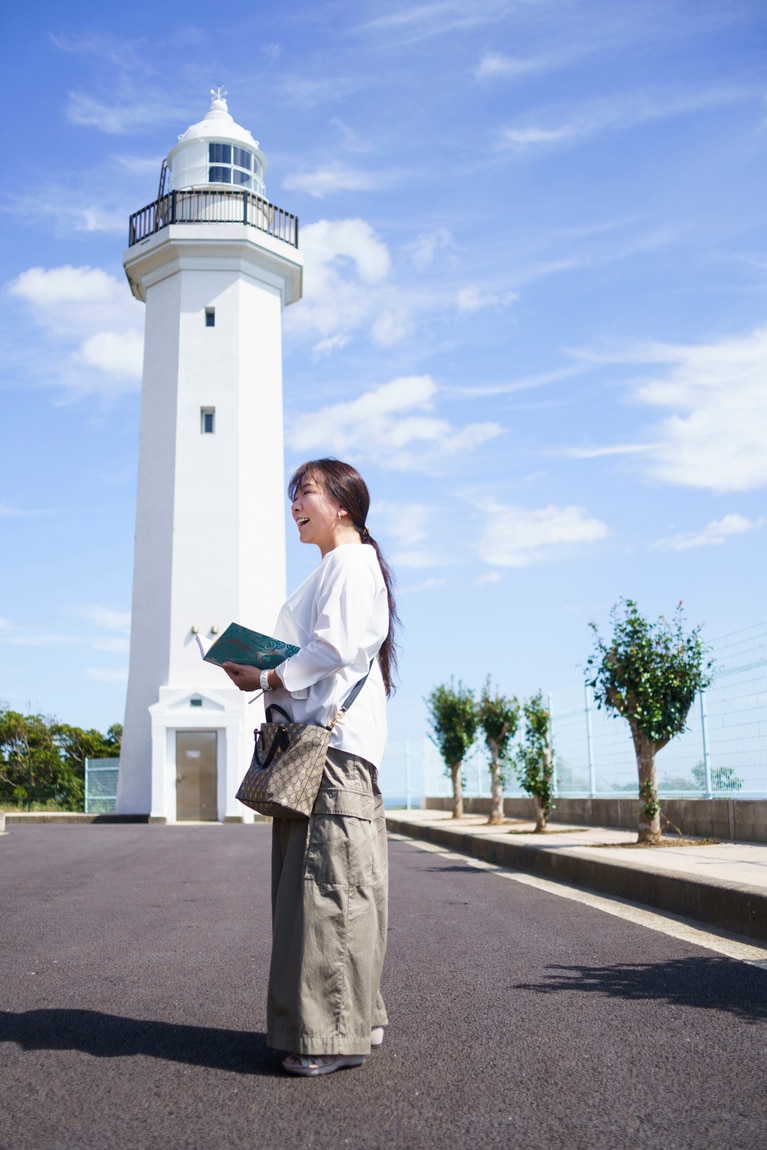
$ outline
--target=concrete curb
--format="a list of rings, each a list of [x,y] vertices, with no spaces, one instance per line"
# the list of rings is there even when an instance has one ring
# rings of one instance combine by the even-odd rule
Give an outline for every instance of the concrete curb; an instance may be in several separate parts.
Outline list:
[[[387,827],[390,832],[444,846],[490,863],[615,896],[682,916],[730,932],[767,942],[767,891],[742,884],[707,881],[697,877],[653,871],[607,859],[596,858],[594,849],[578,847],[551,847],[517,843],[469,833],[441,825],[414,823],[387,814]]]

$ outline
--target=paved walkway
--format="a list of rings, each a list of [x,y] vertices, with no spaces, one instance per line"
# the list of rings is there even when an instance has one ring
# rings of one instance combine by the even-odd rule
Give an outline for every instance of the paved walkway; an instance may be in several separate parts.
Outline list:
[[[489,827],[484,815],[469,815],[454,821],[449,812],[430,810],[389,810],[386,817],[390,831],[441,844],[491,862],[622,897],[685,916],[739,934],[767,941],[767,844],[727,842],[645,848],[635,846],[636,833],[613,828],[575,827],[552,823],[546,835],[534,834],[533,823],[507,819],[502,826]]]

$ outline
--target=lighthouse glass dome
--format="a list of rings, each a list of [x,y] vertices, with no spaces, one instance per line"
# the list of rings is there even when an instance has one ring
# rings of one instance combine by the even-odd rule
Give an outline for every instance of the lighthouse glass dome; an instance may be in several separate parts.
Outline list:
[[[176,191],[213,185],[244,188],[265,197],[264,175],[266,168],[266,160],[257,143],[249,131],[234,121],[220,92],[214,92],[209,110],[204,119],[188,128],[168,155],[172,186]]]
[[[263,168],[253,151],[229,143],[212,142],[208,143],[208,182],[238,185],[257,191],[263,187]]]

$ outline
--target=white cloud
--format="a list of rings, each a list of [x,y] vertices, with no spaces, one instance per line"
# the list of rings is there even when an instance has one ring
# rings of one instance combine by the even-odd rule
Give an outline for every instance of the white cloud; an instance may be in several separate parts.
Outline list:
[[[397,470],[427,470],[446,458],[471,449],[501,433],[502,429],[498,423],[478,423],[455,429],[448,421],[429,414],[435,407],[437,387],[430,376],[409,376],[398,378],[361,395],[354,400],[338,403],[291,419],[286,439],[292,449],[302,454],[318,450],[342,457],[374,459],[382,466]]]
[[[113,300],[121,293],[117,279],[102,270],[86,266],[76,267],[67,265],[47,270],[39,266],[28,269],[8,285],[10,293],[24,299],[36,309],[48,309],[64,303],[100,303],[105,300]]]
[[[143,306],[131,296],[126,284],[101,269],[87,266],[77,267],[67,265],[50,269],[33,266],[7,285],[9,294],[25,303],[30,309],[37,324],[51,338],[47,342],[47,355],[28,360],[32,370],[48,384],[59,384],[74,392],[113,391],[136,386],[141,377],[143,350]]]
[[[676,410],[658,428],[661,442],[653,454],[651,473],[665,482],[722,491],[743,491],[767,485],[767,327],[744,337],[733,337],[714,343],[695,346],[651,345],[645,354],[656,360],[674,364],[667,376],[640,384],[636,397],[645,404]]]
[[[701,345],[673,345],[657,343],[633,346],[610,355],[585,355],[594,363],[662,364],[671,366],[664,374],[635,383],[635,397],[641,404],[673,410],[669,416],[651,429],[651,437],[643,443],[572,449],[567,454],[577,458],[594,458],[609,455],[638,454],[651,477],[666,483],[725,492],[745,491],[767,486],[767,326],[744,336],[736,336]]]
[[[377,236],[371,226],[361,219],[347,219],[335,221],[322,220],[303,228],[301,245],[305,261],[304,294],[300,306],[285,312],[285,330],[320,335],[325,348],[330,339],[367,325],[372,327],[382,310],[380,288],[390,272],[391,262],[387,247]]]
[[[757,529],[764,525],[765,519],[752,520],[738,513],[731,513],[718,520],[711,521],[701,530],[678,534],[657,540],[652,546],[656,547],[667,548],[677,551],[682,551],[701,546],[722,545],[731,535],[741,535]]]
[[[101,332],[84,341],[76,355],[85,364],[112,376],[124,376],[130,379],[140,381],[142,375],[143,359],[143,336],[137,331],[117,332]]]
[[[446,282],[444,276],[436,277],[436,282],[420,290],[394,282],[391,256],[386,245],[366,221],[356,218],[332,221],[325,219],[305,227],[302,232],[302,247],[305,262],[304,293],[300,306],[284,313],[286,333],[321,338],[314,348],[316,357],[336,350],[348,343],[353,332],[364,331],[380,346],[392,346],[411,335],[424,315],[450,314],[457,310],[467,314],[489,307],[506,306],[516,298],[516,293],[491,287],[485,290],[471,284],[459,289]],[[449,231],[438,229],[432,233],[425,233],[402,250],[423,270],[440,252],[454,247]]]
[[[555,558],[576,546],[595,542],[606,537],[608,533],[607,525],[596,518],[588,517],[582,507],[550,505],[541,509],[530,509],[484,500],[476,504],[483,510],[485,521],[478,547],[480,557],[486,562],[497,567],[521,568],[543,560]]]

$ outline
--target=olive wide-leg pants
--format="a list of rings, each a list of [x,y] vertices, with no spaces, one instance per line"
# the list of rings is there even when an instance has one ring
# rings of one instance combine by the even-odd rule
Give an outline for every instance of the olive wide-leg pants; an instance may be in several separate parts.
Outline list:
[[[272,847],[272,894],[273,940],[267,1006],[267,1044],[273,1048],[300,1054],[369,1054],[371,1029],[388,1022],[379,987],[386,945],[388,879],[387,846],[383,799],[377,785],[377,770],[365,760],[331,748],[319,794],[310,819],[274,819]]]

